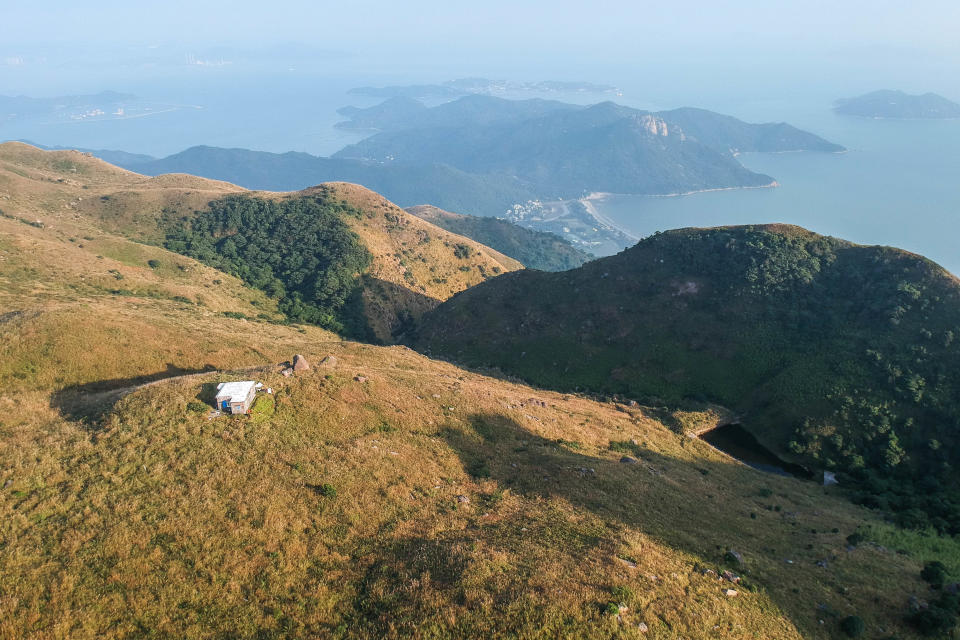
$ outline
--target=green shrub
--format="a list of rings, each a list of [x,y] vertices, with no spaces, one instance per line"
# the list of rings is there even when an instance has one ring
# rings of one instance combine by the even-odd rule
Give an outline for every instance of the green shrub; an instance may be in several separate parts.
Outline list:
[[[930,561],[925,564],[920,575],[923,580],[935,588],[941,588],[946,578],[947,573],[945,565],[939,561]]]
[[[479,461],[470,466],[468,473],[476,478],[489,478],[491,475],[491,471],[486,462]]]
[[[194,401],[190,401],[186,406],[187,410],[191,412],[198,413],[204,413],[211,409],[210,407],[203,403]]]
[[[840,624],[841,630],[849,637],[854,638],[859,637],[865,632],[865,623],[860,617],[851,615],[843,619]]]
[[[907,617],[907,622],[925,636],[936,636],[944,634],[956,626],[956,612],[932,604],[929,608],[920,610],[912,613]]]
[[[327,483],[323,483],[319,488],[318,493],[322,496],[328,498],[332,498],[336,497],[337,493],[336,488],[331,484]]]

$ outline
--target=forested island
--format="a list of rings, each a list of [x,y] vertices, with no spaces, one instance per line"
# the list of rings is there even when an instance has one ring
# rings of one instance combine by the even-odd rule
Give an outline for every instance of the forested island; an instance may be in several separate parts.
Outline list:
[[[880,90],[852,98],[838,100],[834,109],[838,114],[875,118],[904,119],[945,119],[960,118],[960,104],[934,93],[927,93],[920,95],[913,95],[897,90]]]

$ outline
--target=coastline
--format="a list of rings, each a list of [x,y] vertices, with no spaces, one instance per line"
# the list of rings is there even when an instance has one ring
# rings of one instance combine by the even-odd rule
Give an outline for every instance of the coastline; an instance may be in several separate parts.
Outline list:
[[[724,187],[712,188],[662,194],[620,194],[608,192],[593,192],[580,199],[580,202],[585,203],[588,201],[601,201],[609,197],[614,196],[648,197],[655,198],[675,197],[722,191],[762,189],[776,188],[781,186],[779,182],[775,180],[765,185]]]
[[[594,202],[603,200],[611,194],[596,192],[598,193],[592,193],[585,197],[578,200],[588,215],[595,220],[598,224],[606,227],[621,234],[634,242],[638,241],[642,238],[633,232],[622,227],[613,220],[599,211]]]
[[[637,233],[624,227],[603,213],[597,208],[596,203],[602,202],[612,196],[638,196],[656,198],[668,198],[715,192],[754,189],[766,189],[780,187],[779,183],[775,180],[765,185],[729,187],[712,188],[665,194],[618,194],[607,192],[591,192],[587,196],[577,199],[587,214],[599,225],[621,234],[634,242],[643,239]]]

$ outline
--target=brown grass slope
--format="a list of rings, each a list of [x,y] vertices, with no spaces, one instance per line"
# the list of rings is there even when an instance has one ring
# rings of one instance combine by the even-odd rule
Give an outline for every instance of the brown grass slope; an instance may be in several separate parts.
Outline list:
[[[653,412],[540,391],[466,372],[398,347],[372,347],[336,341],[328,333],[196,316],[193,310],[159,300],[147,310],[122,300],[94,309],[5,318],[2,360],[35,363],[35,369],[0,375],[1,597],[0,632],[6,637],[126,637],[133,635],[268,637],[638,637],[641,621],[655,638],[832,638],[837,616],[857,612],[874,629],[896,630],[906,598],[922,591],[916,561],[870,545],[847,551],[843,537],[871,516],[827,495],[816,485],[760,474],[664,427]],[[118,385],[173,356],[182,370],[271,362],[296,349],[314,362],[333,354],[339,363],[287,380],[270,368],[253,376],[276,389],[276,406],[261,405],[254,416],[211,420],[185,407],[206,395],[213,381],[238,378],[221,372],[145,388],[122,399],[99,428],[73,414],[77,394],[101,392],[104,376]],[[727,547],[744,553],[743,573],[755,592],[702,573],[701,566],[721,570]],[[608,444],[632,439],[639,464],[623,465]],[[716,418],[708,413],[675,415],[689,424]],[[618,617],[604,612],[609,601],[627,606]]]
[[[836,636],[839,617],[854,613],[865,617],[872,635],[909,635],[900,618],[910,595],[926,596],[917,559],[868,544],[847,551],[844,537],[858,527],[885,528],[875,517],[810,483],[760,474],[664,426],[665,421],[691,429],[719,418],[717,412],[667,414],[655,408],[624,406],[538,390],[427,359],[401,347],[375,347],[346,342],[323,330],[224,317],[223,310],[271,317],[272,302],[229,277],[180,256],[98,229],[88,217],[59,207],[42,225],[0,216],[0,638],[256,637],[825,638]],[[191,407],[208,400],[213,382],[253,377],[276,390],[274,403],[262,398],[252,416],[209,420]],[[723,582],[703,569],[723,570],[727,548],[743,553],[745,586]],[[283,378],[272,365],[297,352],[305,354],[315,368],[294,378]],[[219,370],[137,389],[148,380],[203,371]],[[339,359],[332,368],[318,365],[329,354]],[[639,462],[622,464],[623,449]]]
[[[0,210],[11,216],[50,226],[71,225],[71,229],[106,232],[147,244],[161,244],[164,236],[160,222],[164,216],[189,216],[205,210],[209,202],[231,194],[246,193],[252,197],[287,198],[311,195],[316,189],[288,193],[250,192],[231,184],[180,174],[171,174],[150,178],[129,172],[76,151],[45,151],[20,143],[0,143]],[[364,297],[369,321],[379,339],[390,342],[392,329],[404,314],[416,318],[448,297],[497,274],[522,268],[520,263],[467,238],[446,231],[409,214],[382,197],[356,184],[334,183],[325,186],[339,198],[365,214],[359,219],[347,220],[374,257]]]

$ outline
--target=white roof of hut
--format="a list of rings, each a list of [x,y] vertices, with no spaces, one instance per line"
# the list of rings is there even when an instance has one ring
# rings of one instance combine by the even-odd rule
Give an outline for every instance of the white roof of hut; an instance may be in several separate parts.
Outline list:
[[[247,398],[251,390],[256,387],[256,382],[252,381],[238,381],[236,382],[230,382],[220,383],[217,388],[217,398],[236,398],[239,400],[243,400]]]

